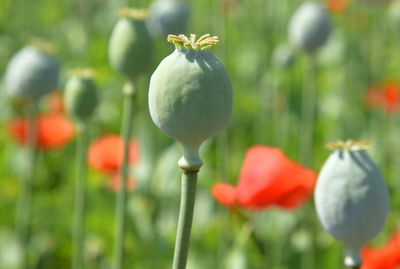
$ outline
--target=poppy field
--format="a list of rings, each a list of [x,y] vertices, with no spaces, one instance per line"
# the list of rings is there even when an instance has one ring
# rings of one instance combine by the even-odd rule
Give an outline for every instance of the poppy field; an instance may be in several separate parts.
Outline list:
[[[128,269],[132,268],[215,269],[395,269],[400,267],[400,1],[394,0],[198,0],[36,0],[0,0],[0,215],[0,269]]]

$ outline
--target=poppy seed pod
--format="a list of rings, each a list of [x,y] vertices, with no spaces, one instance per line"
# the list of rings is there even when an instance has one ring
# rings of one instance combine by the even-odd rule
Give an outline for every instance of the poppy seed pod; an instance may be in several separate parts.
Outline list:
[[[200,166],[202,163],[198,155],[198,150],[201,143],[221,131],[228,123],[232,109],[232,88],[229,76],[220,61],[210,52],[205,49],[214,45],[219,41],[217,37],[213,37],[204,34],[199,40],[195,41],[195,35],[190,35],[190,40],[184,35],[175,36],[171,35],[167,39],[176,45],[176,50],[162,61],[152,75],[149,88],[149,107],[151,116],[155,124],[167,135],[177,140],[183,147],[183,157],[180,162],[179,166]]]
[[[151,5],[150,10],[150,14],[148,22],[150,33],[154,36],[166,36],[169,34],[177,34],[185,32],[190,13],[189,8],[185,3],[178,0],[157,0]]]
[[[96,86],[92,78],[93,74],[92,70],[86,69],[76,70],[68,80],[65,87],[65,92],[64,96],[67,110],[72,116],[79,120],[84,120],[91,116],[96,107],[98,103],[98,97],[97,93]]]
[[[49,54],[45,44],[41,45],[39,43],[32,45],[27,45],[17,52],[11,59],[6,69],[5,76],[5,87],[11,96],[21,98],[35,100],[55,89],[58,83],[59,71],[59,65],[53,56]]]
[[[116,70],[124,75],[128,79],[132,81],[136,79],[138,75],[142,74],[150,67],[152,52],[152,40],[148,32],[145,24],[145,20],[148,16],[147,10],[137,10],[124,8],[120,10],[118,14],[120,17],[115,25],[110,38],[108,50],[108,56],[112,67]]]
[[[363,246],[380,232],[384,226],[389,212],[389,197],[387,188],[383,180],[380,170],[365,151],[366,141],[353,142],[349,140],[346,143],[342,142],[332,143],[331,146],[336,149],[331,155],[322,168],[317,181],[315,192],[315,200],[316,210],[323,227],[333,236],[344,244],[346,253],[345,262],[346,266],[356,266],[361,264],[360,252]]]
[[[313,52],[324,44],[328,38],[330,34],[332,28],[329,14],[324,7],[316,3],[310,2],[306,2],[301,5],[296,11],[292,17],[289,24],[289,38],[292,43],[296,46],[309,52]]]

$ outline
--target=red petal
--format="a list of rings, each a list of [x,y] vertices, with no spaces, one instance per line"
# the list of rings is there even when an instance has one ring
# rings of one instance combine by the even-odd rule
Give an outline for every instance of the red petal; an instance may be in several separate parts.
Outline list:
[[[250,209],[262,209],[274,205],[281,206],[287,208],[293,208],[302,204],[310,198],[316,179],[316,173],[293,162],[285,156],[281,150],[276,148],[264,146],[253,146],[247,151],[240,176],[237,192],[237,197],[239,204]]]
[[[111,189],[115,192],[117,192],[120,190],[121,186],[121,177],[118,173],[111,176],[110,180],[111,186],[110,184]],[[128,176],[126,184],[127,190],[127,191],[131,192],[132,191],[136,188],[137,184],[136,180],[133,177],[129,176]]]
[[[65,117],[61,114],[50,114],[46,115],[42,115],[38,117],[38,144],[39,148],[45,149],[61,147],[67,143],[73,138],[74,134],[73,126],[71,122]]]
[[[365,247],[362,252],[363,265],[362,265],[361,269],[395,269],[399,267],[400,263],[400,232],[398,231],[392,235],[387,244],[381,247],[377,248],[372,248],[368,246]]]
[[[107,135],[96,140],[89,146],[88,155],[88,161],[91,166],[100,171],[110,173],[117,173],[121,164],[123,160],[123,142],[122,138],[118,135]],[[138,144],[135,139],[131,139],[130,145],[129,160],[130,165],[132,165],[137,161],[138,155]]]
[[[37,121],[37,144],[38,148],[43,149],[48,149],[57,148],[63,146],[67,143],[73,138],[74,134],[73,126],[69,120],[60,114],[47,114],[38,116]],[[17,142],[21,144],[25,144],[27,128],[27,120],[24,118],[17,118],[10,123],[10,132],[13,137]]]
[[[63,113],[65,110],[65,108],[63,100],[63,95],[61,91],[57,90],[56,91],[52,91],[51,93],[47,95],[45,100],[48,111],[52,112],[53,113]]]
[[[342,12],[347,9],[347,8],[349,4],[349,0],[327,0],[326,3],[328,9],[333,13],[338,13]]]
[[[236,203],[236,188],[233,186],[228,184],[222,183],[217,183],[212,186],[212,188],[211,192],[214,197],[218,202],[227,207],[233,207]]]

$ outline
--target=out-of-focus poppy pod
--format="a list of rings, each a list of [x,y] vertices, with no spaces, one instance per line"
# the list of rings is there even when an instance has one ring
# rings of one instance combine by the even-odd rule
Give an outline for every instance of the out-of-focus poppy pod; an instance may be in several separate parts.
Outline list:
[[[38,116],[36,120],[37,124],[37,147],[40,149],[46,149],[57,148],[63,146],[67,143],[73,138],[74,134],[73,126],[69,120],[61,114],[44,114]],[[9,128],[11,134],[14,139],[20,144],[24,144],[26,140],[28,122],[26,118],[16,118],[10,123]]]
[[[340,13],[346,10],[349,4],[349,0],[327,0],[326,3],[326,5],[329,11],[333,13]]]
[[[112,175],[110,179],[110,186],[113,191],[117,193],[120,189],[121,185],[121,178],[119,173],[116,173]],[[133,177],[129,176],[127,179],[126,186],[128,191],[133,191],[136,187],[137,183],[135,179]]]
[[[364,98],[367,106],[372,109],[380,108],[384,110],[388,114],[392,114],[400,109],[400,86],[395,82],[390,82],[386,83],[379,87],[371,87],[366,93]]]
[[[213,185],[212,190],[211,189],[212,194],[218,202],[227,207],[232,207],[236,205],[236,188],[233,186],[228,184],[222,183],[218,183]]]
[[[266,208],[270,206],[277,206],[289,209],[297,207],[306,202],[311,196],[316,180],[317,176],[315,172],[300,165],[288,159],[280,149],[266,146],[259,145],[248,148],[240,175],[238,186],[235,188],[225,184],[213,186],[213,196],[222,204],[229,207],[236,204],[242,207],[254,210]]]
[[[96,169],[103,172],[110,173],[117,173],[121,164],[123,160],[123,142],[122,138],[118,135],[108,135],[100,138],[96,140],[89,146],[88,157],[88,161],[91,166]],[[131,139],[129,147],[129,164],[131,165],[135,163],[138,157],[138,144],[135,139]]]
[[[393,269],[400,268],[400,231],[396,231],[392,236],[386,245],[378,248],[372,248],[368,246],[365,247],[362,252],[363,265],[362,265],[361,269]]]

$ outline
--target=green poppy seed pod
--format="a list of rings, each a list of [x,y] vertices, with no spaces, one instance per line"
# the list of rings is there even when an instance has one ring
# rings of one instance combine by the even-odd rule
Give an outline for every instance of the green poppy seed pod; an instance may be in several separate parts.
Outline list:
[[[79,120],[83,121],[89,118],[93,113],[98,103],[98,98],[96,86],[93,80],[93,72],[88,69],[83,69],[72,72],[72,75],[68,80],[65,87],[65,92],[64,96],[66,108],[69,114],[70,114],[75,118]]]
[[[116,70],[124,75],[128,79],[132,81],[136,80],[137,76],[147,71],[150,66],[152,54],[152,41],[145,24],[145,20],[148,16],[147,10],[121,9],[118,13],[120,17],[115,25],[110,38],[108,50],[108,56],[112,67]]]
[[[57,88],[59,73],[59,65],[53,56],[49,54],[50,50],[50,44],[37,42],[34,44],[25,46],[12,57],[6,69],[5,76],[5,85],[6,89],[11,96],[24,99],[30,99],[35,100]]]
[[[400,0],[396,0],[398,1],[394,1],[390,4],[389,13],[389,18],[391,19],[391,23],[393,27],[397,30],[398,33],[400,33]]]
[[[185,3],[178,0],[156,0],[150,7],[150,15],[147,24],[149,28],[150,33],[154,36],[165,36],[165,37],[169,34],[177,34],[185,32],[190,13],[189,8]]]
[[[220,61],[210,52],[204,49],[211,47],[219,41],[217,37],[205,35],[195,42],[195,35],[190,35],[190,40],[184,35],[175,36],[170,34],[168,41],[173,42],[176,47],[175,51],[164,59],[162,61],[152,75],[149,88],[149,107],[151,116],[155,124],[167,135],[177,140],[183,147],[183,157],[178,164],[182,167],[201,166],[202,163],[198,155],[198,150],[202,142],[213,136],[226,127],[232,110],[232,88],[229,76]]]
[[[324,7],[316,3],[310,2],[305,2],[296,10],[290,21],[289,26],[289,39],[295,46],[305,50],[309,52],[313,52],[319,48],[325,43],[329,36],[331,32],[332,27],[329,14]]]
[[[344,244],[346,253],[345,262],[346,266],[356,266],[361,264],[360,252],[363,246],[380,232],[384,226],[389,212],[389,197],[387,188],[383,180],[380,170],[368,155],[365,150],[367,143],[363,141],[354,142],[350,140],[349,141],[332,143],[331,147],[336,149],[331,155],[323,166],[318,178],[315,191],[315,200],[316,210],[323,227],[333,236]]]

